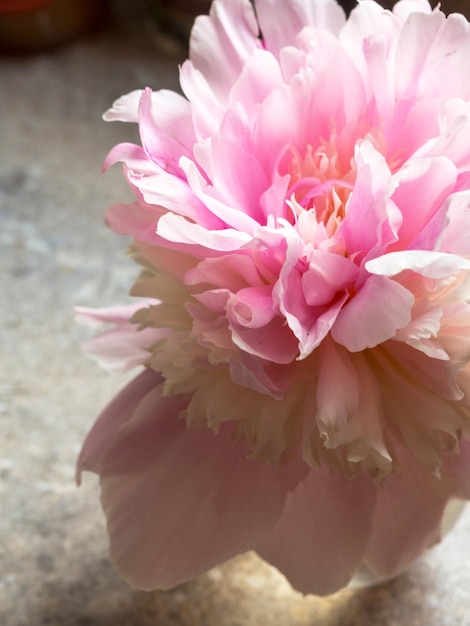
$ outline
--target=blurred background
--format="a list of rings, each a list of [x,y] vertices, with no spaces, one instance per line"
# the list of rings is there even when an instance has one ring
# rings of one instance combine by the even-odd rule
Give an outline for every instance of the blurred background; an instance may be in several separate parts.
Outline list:
[[[87,475],[79,491],[74,484],[74,465],[82,440],[100,409],[126,381],[102,371],[84,355],[80,345],[89,332],[73,323],[73,305],[104,306],[128,301],[127,292],[137,270],[125,255],[127,241],[106,230],[102,213],[112,202],[131,199],[118,166],[102,177],[100,167],[109,149],[119,142],[138,141],[137,129],[130,125],[104,123],[100,116],[118,96],[141,87],[178,89],[178,66],[186,56],[187,37],[194,15],[207,10],[209,2],[195,0],[0,0],[0,347],[0,626],[294,626],[425,625],[430,626],[470,626],[470,559],[461,558],[470,545],[470,511],[463,516],[449,539],[397,580],[371,590],[342,592],[326,599],[306,598],[292,591],[280,575],[252,555],[243,556],[169,592],[144,593],[132,590],[114,574],[107,555],[107,541],[95,477]],[[445,10],[468,8],[468,0],[442,2]]]
[[[144,18],[160,30],[184,43],[187,39],[193,20],[197,15],[208,12],[211,0],[136,0],[132,2],[123,0],[0,0],[0,49],[5,52],[21,53],[42,50],[63,45],[81,36],[94,32],[126,18],[133,20]],[[441,9],[447,13],[458,12],[468,15],[470,4],[469,0],[441,0]],[[337,0],[348,14],[356,4],[356,0]],[[386,8],[390,8],[395,4],[395,0],[378,0]],[[432,6],[437,6],[438,0],[431,0]]]

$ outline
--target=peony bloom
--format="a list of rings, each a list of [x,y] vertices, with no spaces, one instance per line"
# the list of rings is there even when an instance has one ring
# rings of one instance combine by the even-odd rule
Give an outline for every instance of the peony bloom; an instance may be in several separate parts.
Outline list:
[[[362,0],[348,20],[334,0],[254,0],[214,0],[210,15],[198,18],[192,31],[189,60],[181,67],[182,96],[172,92],[144,90],[119,98],[104,119],[139,123],[142,146],[121,143],[109,153],[106,167],[120,161],[137,201],[113,206],[106,217],[110,228],[132,237],[131,257],[144,268],[130,293],[140,299],[134,307],[97,311],[81,309],[81,316],[114,323],[116,328],[92,341],[92,350],[114,367],[141,364],[145,369],[107,406],[86,439],[78,467],[99,474],[115,566],[135,586],[146,589],[173,587],[244,551],[255,550],[303,593],[329,594],[345,585],[362,566],[380,577],[393,576],[441,538],[443,513],[450,501],[470,499],[470,56],[470,26],[460,14],[446,16],[423,0],[401,0],[390,13],[372,0]]]

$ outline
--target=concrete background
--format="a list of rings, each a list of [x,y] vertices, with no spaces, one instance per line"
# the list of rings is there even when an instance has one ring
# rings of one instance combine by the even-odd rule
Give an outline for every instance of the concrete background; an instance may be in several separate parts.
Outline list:
[[[147,21],[124,24],[58,51],[21,58],[0,57],[0,347],[0,626],[340,626],[463,626],[470,625],[470,509],[446,541],[397,580],[371,590],[342,592],[326,599],[304,598],[290,589],[282,576],[249,553],[173,591],[148,593],[131,590],[114,573],[107,557],[107,541],[95,477],[88,474],[80,491],[74,485],[74,463],[85,434],[101,406],[124,384],[123,378],[107,374],[86,358],[79,346],[88,333],[73,323],[72,305],[104,306],[124,301],[137,268],[125,257],[126,241],[107,231],[101,222],[104,209],[114,201],[131,198],[117,166],[104,177],[100,173],[102,159],[115,143],[136,139],[136,129],[128,125],[103,123],[100,115],[119,95],[144,86],[177,88],[177,65],[183,58],[183,51],[160,38]]]

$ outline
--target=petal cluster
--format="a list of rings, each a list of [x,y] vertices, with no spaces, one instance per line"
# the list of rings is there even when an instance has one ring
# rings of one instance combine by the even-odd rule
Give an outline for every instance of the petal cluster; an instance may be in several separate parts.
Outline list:
[[[189,60],[180,68],[183,96],[167,91],[138,90],[119,99],[104,119],[139,123],[141,145],[119,144],[107,155],[106,168],[119,161],[137,200],[113,206],[106,215],[109,227],[132,238],[131,255],[143,269],[130,294],[143,299],[131,308],[94,312],[81,309],[80,316],[115,323],[116,329],[91,341],[91,349],[113,367],[141,364],[147,367],[102,414],[86,440],[78,466],[100,474],[115,563],[125,576],[141,588],[171,587],[242,551],[253,549],[284,572],[294,586],[304,592],[327,594],[347,584],[361,563],[381,576],[392,576],[440,538],[442,514],[450,500],[470,498],[470,65],[470,26],[462,16],[433,11],[426,0],[401,0],[391,13],[371,0],[363,0],[347,20],[335,0],[215,0],[209,16],[199,16],[192,31]],[[390,510],[401,513],[390,528]]]

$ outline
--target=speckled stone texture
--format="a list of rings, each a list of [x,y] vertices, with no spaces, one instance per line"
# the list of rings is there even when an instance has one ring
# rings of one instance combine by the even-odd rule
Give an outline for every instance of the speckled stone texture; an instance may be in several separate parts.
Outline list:
[[[145,593],[129,589],[114,573],[107,556],[107,541],[95,477],[88,474],[80,490],[74,485],[74,464],[80,445],[98,410],[125,381],[102,371],[84,356],[80,346],[88,331],[74,324],[71,311],[74,304],[98,306],[127,301],[127,290],[137,270],[124,254],[126,242],[102,227],[102,213],[111,202],[130,197],[118,167],[102,177],[100,171],[103,157],[116,142],[134,140],[137,129],[127,125],[102,123],[100,114],[121,94],[146,85],[176,89],[179,53],[166,54],[142,24],[142,30],[108,32],[53,53],[26,58],[0,58],[0,270],[1,274],[0,335],[1,355],[0,368],[0,626],[412,626],[470,626],[470,509],[448,539],[400,579],[370,590],[341,592],[325,600],[293,593],[281,575],[251,555],[243,556],[170,592]]]

